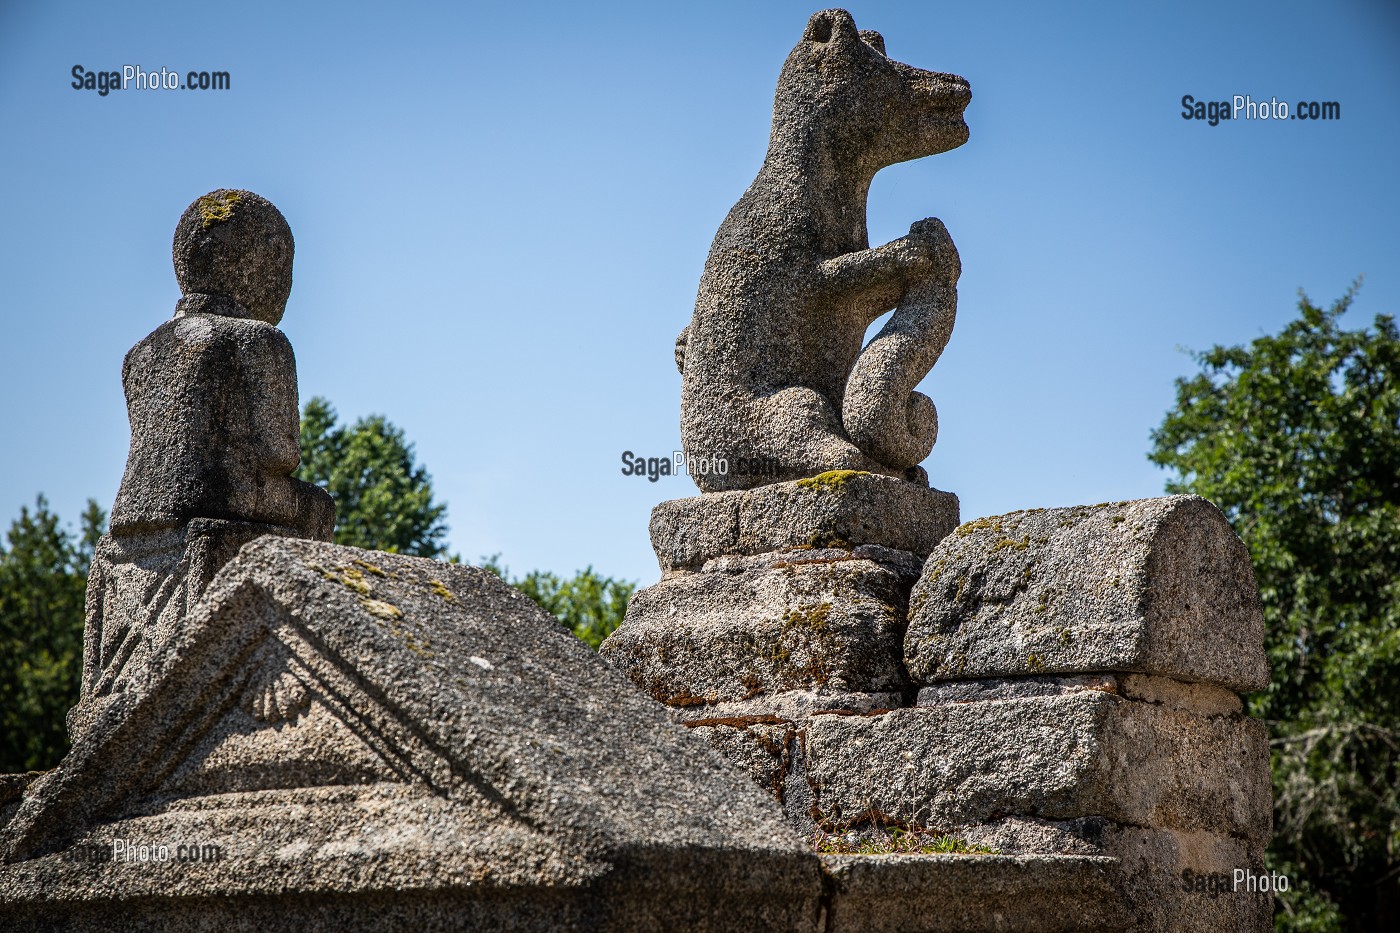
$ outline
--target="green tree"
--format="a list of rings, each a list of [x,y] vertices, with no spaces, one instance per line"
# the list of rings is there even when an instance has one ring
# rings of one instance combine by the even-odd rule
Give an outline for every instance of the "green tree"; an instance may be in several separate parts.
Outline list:
[[[379,415],[360,419],[352,426],[338,425],[336,411],[325,398],[315,397],[306,404],[301,421],[300,435],[302,462],[295,476],[326,488],[337,504],[335,543],[439,559],[446,557],[446,505],[434,502],[430,475],[423,466],[415,464],[413,445],[406,442],[403,431]]]
[[[1379,315],[1369,329],[1345,330],[1339,320],[1354,299],[1355,286],[1326,310],[1300,296],[1299,316],[1275,336],[1263,336],[1247,346],[1217,346],[1193,356],[1202,371],[1176,382],[1176,405],[1153,435],[1152,461],[1177,472],[1167,491],[1199,493],[1219,505],[1250,549],[1264,607],[1273,683],[1250,700],[1251,712],[1270,724],[1276,817],[1270,859],[1294,884],[1296,893],[1279,898],[1276,920],[1278,930],[1400,930],[1400,573],[1400,336],[1393,318]]]
[[[0,545],[0,773],[42,769],[56,765],[68,748],[64,715],[78,700],[82,665],[85,588],[93,548],[101,535],[106,516],[93,500],[89,500],[78,539],[62,528],[41,494],[32,513],[25,506],[9,528],[5,545]]]
[[[522,578],[512,579],[508,570],[499,563],[499,555],[482,558],[482,566],[528,596],[557,619],[576,636],[596,650],[607,636],[620,625],[625,614],[627,604],[637,584],[598,575],[590,565],[568,581],[550,572],[531,571]]]

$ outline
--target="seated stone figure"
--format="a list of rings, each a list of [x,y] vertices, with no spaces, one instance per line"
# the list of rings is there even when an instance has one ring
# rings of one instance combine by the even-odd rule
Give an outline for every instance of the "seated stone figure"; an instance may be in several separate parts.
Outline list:
[[[286,220],[273,204],[249,191],[218,190],[196,200],[183,214],[174,233],[173,259],[182,294],[172,318],[137,344],[126,356],[122,374],[132,435],[126,470],[111,514],[110,533],[99,543],[89,578],[82,699],[68,719],[75,737],[112,696],[141,686],[142,671],[216,573],[248,541],[267,533],[329,541],[334,527],[334,505],[326,491],[291,477],[300,460],[297,380],[292,345],[278,328],[291,287],[294,240]]]
[[[298,396],[294,355],[289,341],[278,328],[291,286],[293,238],[285,219],[272,204],[251,192],[217,191],[192,203],[178,222],[173,249],[177,280],[183,293],[172,318],[132,348],[124,361],[123,380],[132,432],[128,462],[111,517],[112,534],[125,535],[177,527],[195,518],[216,518],[287,526],[324,538],[334,520],[333,507],[325,491],[291,477],[300,460]]]
[[[869,248],[865,201],[874,174],[885,166],[956,148],[969,137],[962,114],[972,95],[964,78],[917,69],[889,58],[879,33],[858,31],[850,15],[841,9],[815,13],[783,67],[777,86],[769,147],[762,169],[718,230],[705,265],[692,321],[678,340],[676,355],[683,374],[681,425],[683,446],[690,461],[724,459],[730,472],[712,469],[696,477],[703,492],[743,489],[844,468],[928,481],[918,463],[929,454],[937,434],[936,412],[929,398],[912,391],[938,358],[951,333],[960,267],[956,250],[942,222],[931,218],[913,223],[909,235],[884,246]],[[876,318],[898,306],[889,324],[863,349],[864,332]],[[779,466],[758,474],[733,468],[754,461]]]

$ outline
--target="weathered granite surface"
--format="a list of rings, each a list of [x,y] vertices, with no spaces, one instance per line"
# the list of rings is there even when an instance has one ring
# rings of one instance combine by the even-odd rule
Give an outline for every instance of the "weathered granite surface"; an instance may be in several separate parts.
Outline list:
[[[923,688],[920,708],[868,711],[773,708],[767,717],[678,716],[783,805],[789,821],[809,833],[818,825],[838,835],[892,826],[939,832],[1005,856],[1103,859],[1117,893],[1086,887],[1081,893],[1085,911],[1127,911],[1133,919],[1124,929],[1147,931],[1264,931],[1270,928],[1271,899],[1227,884],[1237,868],[1262,873],[1271,819],[1267,737],[1263,725],[1242,715],[1238,696],[1221,688],[1141,675],[1109,674],[958,682]],[[960,902],[941,899],[937,918],[908,918],[897,907],[866,922],[910,925],[910,929],[981,929],[988,916],[1002,914],[995,929],[1066,929],[991,906],[1004,879],[995,874],[968,891],[970,911],[980,894],[989,898],[983,919],[951,920]],[[1183,888],[1183,879],[1205,876],[1213,887],[1208,891]],[[1036,869],[1044,893],[1059,869]]]
[[[1217,508],[1198,496],[1175,496],[1101,505],[1019,512],[967,522],[947,537],[928,557],[922,577],[912,596],[904,660],[916,683],[1021,675],[1134,671],[1221,685],[1242,692],[1260,689],[1268,683],[1268,664],[1263,649],[1263,620],[1249,554]]]
[[[1055,696],[1087,690],[1094,690],[1179,710],[1207,715],[1228,715],[1243,714],[1243,704],[1239,695],[1227,689],[1209,684],[1184,682],[1151,675],[1114,673],[1075,675],[996,678],[978,680],[942,682],[920,688],[916,705],[927,707],[979,700]]]
[[[776,480],[791,480],[841,468],[922,478],[916,466],[931,450],[937,421],[932,402],[912,390],[936,360],[952,328],[959,263],[944,225],[933,218],[913,223],[908,236],[872,250],[866,228],[866,198],[873,175],[884,166],[952,149],[968,139],[962,114],[972,95],[961,77],[916,69],[889,58],[878,33],[858,31],[849,13],[832,9],[814,14],[779,75],[768,154],[757,177],[723,222],[709,252],[692,319],[676,344],[682,370],[682,444],[689,458],[762,459],[777,462]],[[747,488],[773,481],[774,477],[712,471],[696,478],[703,492]],[[895,315],[869,347],[862,349],[866,329],[876,318],[898,305]]]
[[[959,701],[895,711],[879,716],[814,716],[805,725],[805,772],[823,819],[834,824],[890,820],[906,825],[955,826],[987,822],[1002,814],[1058,820],[1097,816],[1123,824],[1232,835],[1262,846],[1270,836],[1272,816],[1267,732],[1263,724],[1239,714],[1206,715],[1127,698],[1093,688],[1054,695],[1001,700]]]
[[[789,707],[752,701],[689,708],[672,715],[701,734],[782,803],[792,824],[809,831],[817,824],[833,831],[866,824],[965,828],[989,825],[1008,818],[1062,822],[1091,818],[1131,825],[1231,835],[1261,848],[1272,830],[1267,738],[1263,725],[1241,714],[1238,698],[1226,691],[1136,675],[1131,678],[1048,678],[989,682],[985,690],[935,697],[926,687],[916,708],[807,703]],[[1039,849],[1033,841],[1009,846],[1012,851],[1075,852],[1059,846]],[[1205,688],[1218,695],[1193,697]],[[993,847],[1007,849],[1006,838]]]
[[[96,548],[87,586],[82,687],[79,702],[68,712],[67,723],[72,739],[90,727],[104,706],[126,690],[145,690],[153,657],[179,632],[188,614],[218,572],[248,542],[266,534],[294,537],[307,537],[304,529],[216,519],[195,519],[180,527],[144,534],[102,536]]]
[[[959,505],[956,495],[880,475],[850,471],[833,471],[797,481],[776,483],[749,490],[718,493],[662,502],[653,509],[650,522],[651,541],[663,572],[700,569],[710,560],[732,556],[751,556],[802,548],[856,548],[868,546],[906,552],[921,560],[958,525]]]
[[[273,205],[251,192],[220,190],[196,200],[182,215],[175,234],[174,263],[183,294],[173,317],[133,347],[123,363],[123,382],[132,434],[126,470],[110,518],[111,534],[121,536],[174,528],[194,518],[214,518],[288,526],[309,537],[329,539],[334,523],[334,506],[325,490],[291,477],[300,460],[298,396],[294,355],[286,337],[273,325],[281,319],[291,284],[293,241],[286,221]]]
[[[637,686],[667,705],[686,707],[745,699],[792,690],[839,694],[903,692],[909,688],[901,661],[906,593],[899,576],[876,562],[847,553],[815,564],[795,561],[779,567],[728,573],[720,571],[678,574],[633,594],[624,623],[603,643],[602,655],[621,667]]]
[[[298,392],[293,348],[275,324],[281,320],[291,286],[293,239],[286,220],[272,204],[252,192],[221,189],[195,200],[178,220],[172,259],[183,294],[172,318],[128,351],[122,377],[131,429],[128,463],[111,513],[110,532],[98,545],[88,581],[82,695],[67,719],[71,737],[87,730],[116,693],[146,687],[149,661],[180,626],[217,571],[247,542],[262,534],[331,540],[335,519],[334,504],[326,491],[291,476],[300,461]]]
[[[1262,845],[1223,833],[1197,832],[1106,824],[1100,834],[1101,852],[1117,859],[1125,897],[1139,918],[1137,930],[1177,933],[1268,933],[1274,929],[1272,893],[1248,890],[1247,884],[1235,885],[1236,870],[1267,874]]]
[[[149,690],[126,694],[108,707],[58,768],[30,784],[0,836],[0,912],[7,929],[93,929],[113,921],[171,923],[189,929],[306,929],[309,924],[344,923],[355,929],[446,928],[474,922],[501,929],[814,929],[822,891],[817,860],[788,828],[773,803],[525,597],[481,569],[266,535],[246,545],[221,572],[153,663]],[[130,863],[82,857],[109,849],[116,838],[149,845],[215,845],[218,861]]]
[[[1126,933],[1134,928],[1134,917],[1123,901],[1116,859],[1086,856],[1009,856],[891,855],[887,856],[823,856],[823,864],[833,888],[833,905],[827,917],[826,933],[1036,933]]]

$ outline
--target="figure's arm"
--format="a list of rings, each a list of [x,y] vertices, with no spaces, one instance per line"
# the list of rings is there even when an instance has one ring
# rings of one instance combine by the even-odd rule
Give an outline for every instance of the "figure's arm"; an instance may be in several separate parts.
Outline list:
[[[871,319],[898,304],[909,287],[933,278],[945,278],[950,282],[956,282],[960,268],[957,253],[943,224],[935,218],[928,218],[912,225],[908,235],[885,245],[839,256],[821,263],[820,270],[826,292],[836,300],[858,302],[872,309]]]

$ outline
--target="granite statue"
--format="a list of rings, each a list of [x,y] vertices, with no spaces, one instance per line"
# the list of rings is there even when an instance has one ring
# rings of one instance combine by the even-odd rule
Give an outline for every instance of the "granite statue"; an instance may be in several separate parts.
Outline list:
[[[300,461],[298,396],[295,360],[290,342],[278,328],[291,289],[294,242],[288,223],[274,205],[250,191],[219,189],[193,201],[178,221],[172,250],[177,281],[182,292],[173,317],[135,345],[125,357],[122,376],[131,430],[129,455],[106,535],[98,544],[88,582],[82,694],[68,721],[75,737],[129,684],[142,682],[154,653],[171,635],[221,567],[247,542],[266,533],[329,541],[334,530],[335,507],[326,491],[291,476]],[[269,699],[250,699],[264,709],[279,710],[278,685],[268,684]]]
[[[677,340],[676,357],[682,371],[682,444],[690,461],[777,459],[777,475],[750,476],[739,470],[712,470],[695,478],[703,492],[750,488],[845,468],[928,482],[919,462],[930,452],[937,434],[936,410],[929,398],[913,391],[944,349],[953,325],[960,260],[944,224],[932,218],[914,222],[908,235],[883,246],[869,247],[865,204],[873,175],[886,166],[953,149],[969,138],[963,114],[972,93],[962,77],[918,69],[889,58],[879,33],[858,30],[849,12],[829,9],[812,16],[801,39],[786,60],[778,82],[769,148],[759,175],[722,223],[708,255],[692,321]],[[864,348],[864,336],[872,321],[897,308],[885,328]]]

